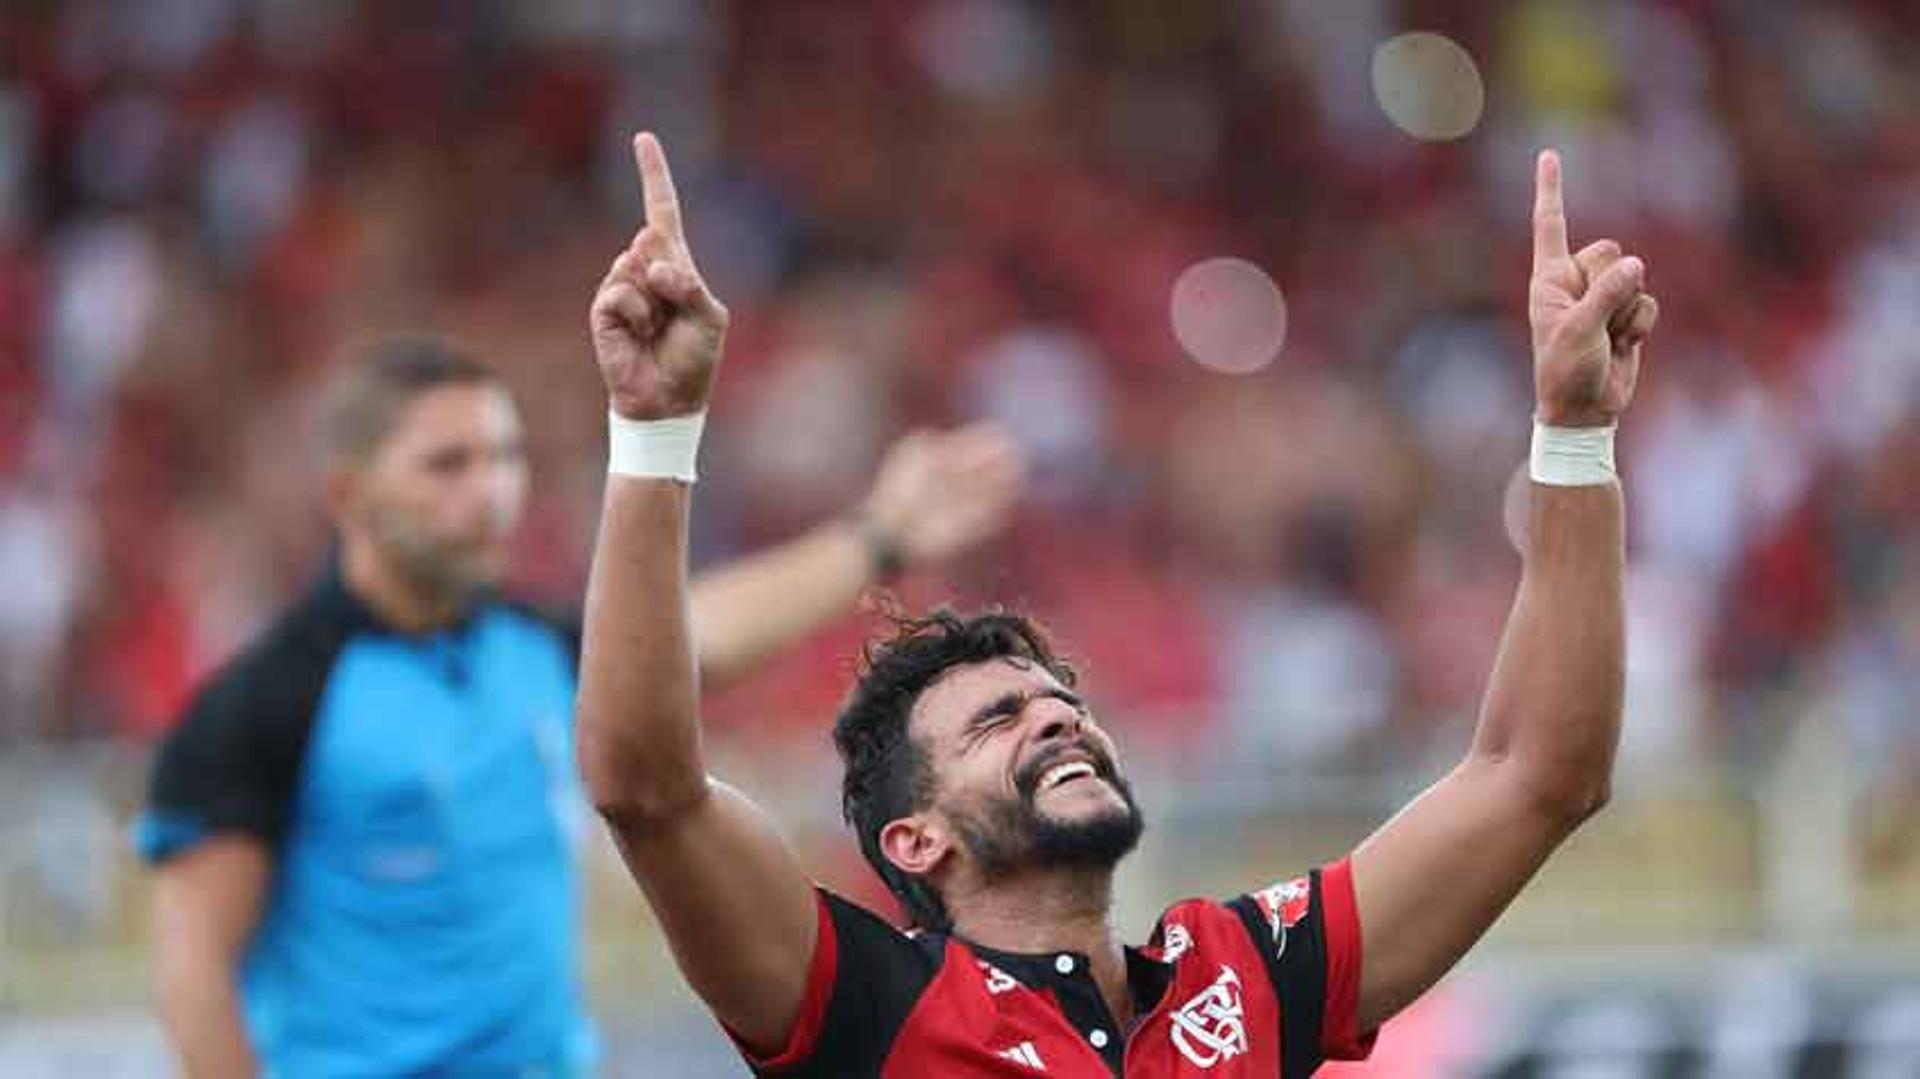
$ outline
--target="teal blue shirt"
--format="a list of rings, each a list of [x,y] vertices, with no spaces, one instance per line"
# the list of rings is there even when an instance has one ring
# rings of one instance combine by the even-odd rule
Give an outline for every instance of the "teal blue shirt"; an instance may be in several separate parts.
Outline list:
[[[224,831],[252,834],[272,846],[275,868],[263,916],[247,949],[241,977],[249,1035],[269,1074],[284,1079],[337,1075],[574,1076],[588,1073],[595,1052],[578,979],[578,843],[585,816],[572,760],[575,649],[569,634],[515,605],[491,600],[448,631],[405,635],[386,628],[332,576],[265,636],[213,679],[158,755],[149,807],[136,828],[142,856],[159,864]]]

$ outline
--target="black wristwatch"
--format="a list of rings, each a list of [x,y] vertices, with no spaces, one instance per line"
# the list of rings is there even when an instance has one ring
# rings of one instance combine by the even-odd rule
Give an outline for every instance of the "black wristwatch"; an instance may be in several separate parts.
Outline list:
[[[875,582],[881,584],[891,584],[904,574],[907,567],[906,553],[901,543],[893,534],[872,520],[870,516],[863,514],[857,518],[857,525],[867,548],[871,572]]]

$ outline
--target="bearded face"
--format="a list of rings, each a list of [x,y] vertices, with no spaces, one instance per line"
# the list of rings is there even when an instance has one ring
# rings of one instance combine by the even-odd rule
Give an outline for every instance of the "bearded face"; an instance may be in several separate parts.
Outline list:
[[[505,572],[528,484],[519,418],[505,390],[491,384],[445,386],[425,393],[406,407],[391,433],[370,458],[347,475],[338,515],[342,530],[365,539],[392,571],[427,593],[455,603],[498,582]]]
[[[952,865],[947,859],[964,859],[978,878],[989,883],[1044,866],[1107,871],[1137,845],[1145,824],[1112,742],[1091,716],[1083,700],[1044,667],[1015,657],[956,667],[922,692],[909,723],[932,779],[931,805],[882,832],[883,849],[902,853],[893,861],[907,872],[930,875]]]
[[[1051,865],[1085,869],[1111,869],[1139,843],[1145,824],[1129,783],[1094,738],[1082,738],[1039,749],[1016,770],[1012,795],[987,796],[977,806],[953,805],[946,809],[963,845],[988,880],[1008,877],[1029,866]]]

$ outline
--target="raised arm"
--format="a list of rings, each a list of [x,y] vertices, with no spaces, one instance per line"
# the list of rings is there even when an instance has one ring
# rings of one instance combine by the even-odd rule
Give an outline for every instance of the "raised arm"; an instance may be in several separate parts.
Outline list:
[[[702,685],[711,690],[752,673],[764,662],[849,610],[863,590],[910,566],[935,565],[961,553],[998,531],[1008,518],[1022,486],[1024,467],[1017,445],[999,428],[983,424],[941,432],[921,431],[905,435],[889,449],[858,516],[824,524],[790,542],[699,575],[692,583],[692,605]]]
[[[679,207],[662,149],[651,135],[634,140],[645,202],[645,224],[613,265],[594,297],[589,321],[596,355],[608,390],[615,441],[587,595],[578,704],[578,755],[586,786],[653,909],[689,982],[748,1048],[771,1054],[779,1049],[796,1019],[817,934],[817,904],[811,885],[769,819],[738,793],[708,777],[701,749],[698,678],[689,624],[686,543],[693,441],[721,359],[728,314],[702,281],[686,245]]]
[[[1494,667],[1471,750],[1462,763],[1364,843],[1352,856],[1352,872],[1362,937],[1359,1029],[1372,1029],[1424,992],[1482,936],[1556,847],[1606,801],[1620,726],[1624,676],[1622,492],[1611,478],[1611,428],[1632,397],[1644,344],[1658,316],[1657,303],[1641,290],[1646,267],[1609,240],[1569,253],[1558,157],[1548,151],[1539,158],[1534,221],[1534,266],[1529,295],[1537,402],[1536,423],[1551,428],[1535,451],[1523,575]],[[1605,443],[1605,466],[1582,440]]]

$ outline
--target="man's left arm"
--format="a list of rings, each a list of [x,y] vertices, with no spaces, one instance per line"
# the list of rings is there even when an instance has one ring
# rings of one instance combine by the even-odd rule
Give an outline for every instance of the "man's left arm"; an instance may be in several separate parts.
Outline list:
[[[1606,802],[1620,727],[1624,680],[1623,575],[1624,549],[1623,496],[1612,474],[1611,428],[1632,397],[1643,345],[1659,314],[1656,302],[1641,290],[1646,267],[1608,240],[1572,253],[1568,251],[1557,156],[1540,156],[1534,213],[1534,268],[1529,297],[1538,407],[1522,580],[1498,653],[1471,750],[1463,762],[1363,843],[1351,856],[1352,892],[1361,934],[1356,1028],[1370,1032],[1429,988],[1485,933],[1560,843]]]
[[[1009,519],[1023,485],[1024,462],[1017,444],[996,426],[981,424],[944,431],[916,431],[897,440],[882,459],[872,489],[856,517],[826,523],[788,542],[700,573],[690,584],[690,603],[701,682],[709,692],[749,676],[770,660],[848,611],[865,589],[905,569],[937,565],[958,556],[998,532]]]

